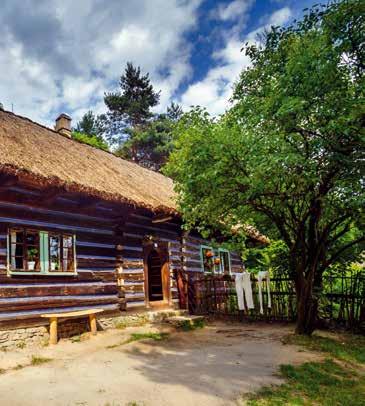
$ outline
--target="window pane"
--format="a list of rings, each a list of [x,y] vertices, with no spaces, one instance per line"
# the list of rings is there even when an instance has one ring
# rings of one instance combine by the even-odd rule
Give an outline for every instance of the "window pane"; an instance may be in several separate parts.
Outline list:
[[[63,236],[63,271],[73,271],[74,263],[73,265],[74,260],[73,249],[73,237],[71,236]]]
[[[39,248],[39,232],[26,231],[25,237],[26,255],[25,260],[26,258],[26,269],[29,271],[40,271]]]
[[[11,231],[11,243],[23,243],[24,235],[23,236],[23,231]]]
[[[230,262],[229,253],[225,251],[221,251],[220,254],[220,265],[222,272],[228,274],[230,271]]]
[[[11,247],[11,267],[12,269],[23,270],[24,266],[23,262],[24,246],[23,247],[24,236],[23,231],[19,231],[13,230],[10,235]]]
[[[38,232],[31,232],[27,231],[26,234],[26,244],[29,245],[36,245],[38,244],[38,240],[39,234]]]
[[[49,238],[50,252],[50,257],[51,271],[57,271],[61,270],[60,263],[60,237],[58,236],[52,236],[52,234]]]
[[[36,270],[40,270],[39,250],[39,248],[35,246],[27,246],[27,270],[32,271]]]

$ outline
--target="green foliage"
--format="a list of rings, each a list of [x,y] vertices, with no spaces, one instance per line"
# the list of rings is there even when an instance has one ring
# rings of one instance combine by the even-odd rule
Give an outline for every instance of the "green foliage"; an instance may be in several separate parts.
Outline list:
[[[275,387],[267,387],[261,390],[257,394],[250,396],[246,404],[252,406],[287,405],[312,405],[314,404],[331,406],[336,405],[340,406],[344,405],[355,406],[363,405],[365,386],[365,376],[359,376],[354,370],[349,370],[331,360],[327,360],[323,362],[309,362],[299,366],[285,365],[281,366],[281,375],[288,380],[288,383]]]
[[[128,343],[141,340],[150,339],[154,340],[155,341],[161,341],[165,340],[169,337],[169,333],[163,333],[165,332],[159,333],[155,333],[149,332],[151,333],[132,333],[130,338],[128,339],[126,343]]]
[[[141,127],[129,130],[129,138],[115,151],[116,155],[133,160],[141,165],[154,170],[160,170],[162,166],[166,163],[173,146],[172,139],[172,131],[175,123],[181,115],[181,107],[173,103],[168,108],[166,114],[160,114],[147,124]]]
[[[104,118],[104,122],[106,126],[106,135],[110,141],[120,144],[124,141],[130,129],[136,129],[145,126],[153,116],[151,108],[157,105],[160,97],[159,92],[155,92],[149,78],[149,74],[142,75],[140,67],[135,68],[131,62],[128,62],[125,71],[120,78],[119,85],[120,89],[116,91],[105,94],[104,101],[108,110],[107,114]]]
[[[303,346],[312,351],[324,352],[339,360],[348,362],[365,364],[365,337],[359,335],[343,334],[337,339],[319,335],[314,335],[310,337],[295,335],[288,335],[283,341],[284,344],[293,344]]]
[[[106,348],[109,349],[113,349],[118,347],[122,345],[128,344],[132,342],[149,339],[151,339],[155,341],[161,341],[165,340],[169,338],[169,333],[161,332],[163,333],[154,333],[151,332],[147,333],[132,333],[129,338],[117,344],[107,346]]]
[[[77,124],[75,128],[75,132],[89,135],[90,136],[96,136],[100,138],[104,131],[103,126],[102,118],[99,116],[100,117],[95,116],[93,112],[92,111],[88,111],[88,112],[84,114],[80,121]]]
[[[205,323],[204,319],[199,319],[197,320],[185,320],[181,322],[178,326],[180,329],[187,332],[188,331],[193,331],[197,329],[201,329],[205,327]]]
[[[364,95],[364,83],[365,2],[350,0],[314,8],[296,25],[282,28],[274,27],[267,33],[260,45],[247,45],[245,50],[253,64],[242,72],[234,91],[234,105],[226,115],[217,120],[210,118],[206,111],[197,108],[182,117],[175,129],[177,140],[165,172],[175,179],[181,210],[188,226],[209,231],[245,223],[267,227],[268,221],[275,227],[274,238],[283,240],[289,252],[289,273],[296,281],[296,287],[314,286],[316,292],[320,290],[323,272],[345,254],[355,260],[360,250],[364,250],[364,208],[365,198],[363,176],[365,170]],[[299,330],[310,334],[313,330],[318,298],[311,289],[299,288]]]
[[[251,406],[288,405],[311,405],[315,404],[326,405],[350,405],[359,406],[364,404],[365,388],[365,376],[359,364],[365,364],[365,342],[364,337],[347,334],[332,338],[320,336],[307,337],[290,335],[284,340],[284,344],[293,344],[303,346],[312,351],[318,351],[332,356],[338,362],[328,359],[322,362],[307,362],[300,366],[282,365],[280,369],[281,376],[288,382],[279,386],[265,387],[255,394],[249,395],[246,404]]]
[[[270,244],[263,246],[259,246],[247,249],[245,252],[245,266],[252,272],[256,273],[260,271],[269,271],[271,276],[282,277],[287,276],[289,265],[289,255],[288,248],[282,240],[271,240]]]
[[[52,359],[47,357],[39,356],[32,355],[31,361],[31,365],[34,366],[40,365],[52,361]]]
[[[72,134],[72,138],[82,143],[87,144],[105,151],[109,151],[109,147],[105,140],[100,136],[94,135],[90,135],[82,133],[76,132],[78,131],[73,131]]]

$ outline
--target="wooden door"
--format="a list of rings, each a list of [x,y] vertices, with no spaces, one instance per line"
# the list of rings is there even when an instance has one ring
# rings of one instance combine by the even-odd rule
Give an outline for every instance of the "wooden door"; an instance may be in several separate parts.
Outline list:
[[[168,250],[167,243],[163,242],[147,243],[144,247],[144,259],[145,293],[146,306],[162,306],[171,305],[170,276]]]
[[[150,303],[152,302],[161,301],[164,299],[163,294],[162,268],[161,259],[159,254],[156,250],[152,250],[149,255],[147,259],[148,275],[148,299]]]

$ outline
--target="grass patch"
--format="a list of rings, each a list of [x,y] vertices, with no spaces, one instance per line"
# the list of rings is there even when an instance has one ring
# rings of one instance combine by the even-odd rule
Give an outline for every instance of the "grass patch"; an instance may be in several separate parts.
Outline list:
[[[309,336],[290,335],[284,338],[283,343],[286,344],[293,344],[302,346],[314,351],[324,352],[337,359],[348,362],[365,364],[365,337],[355,335],[345,334],[336,339],[315,335]]]
[[[202,319],[200,319],[195,321],[187,320],[182,321],[179,325],[178,328],[184,331],[192,331],[198,329],[204,328],[205,326],[205,321]]]
[[[26,365],[21,364],[17,364],[16,366],[11,369],[16,370],[18,370],[23,369]]]
[[[280,375],[288,382],[279,386],[266,387],[255,394],[248,396],[246,404],[253,406],[280,405],[323,405],[334,406],[338,405],[355,406],[365,405],[365,375],[358,366],[365,363],[365,337],[347,334],[342,334],[338,338],[333,338],[316,335],[310,337],[294,335],[289,335],[283,340],[284,344],[293,344],[302,346],[312,351],[322,352],[333,357],[322,362],[308,362],[300,366],[284,365],[280,366]]]
[[[125,344],[136,341],[147,339],[151,339],[155,341],[161,341],[165,340],[169,337],[169,333],[132,333],[130,337],[124,342]]]
[[[249,396],[246,403],[250,406],[283,405],[312,405],[314,404],[331,406],[336,405],[357,406],[364,405],[365,393],[365,375],[359,375],[351,368],[346,368],[329,359],[322,362],[309,362],[299,366],[286,365],[282,365],[280,369],[281,374],[288,382],[282,385],[274,387],[265,387],[257,393]]]
[[[151,339],[155,341],[161,341],[165,340],[169,337],[169,333],[154,333],[150,332],[152,333],[132,333],[130,337],[118,344],[111,345],[106,347],[108,349],[112,349],[120,346],[126,344],[133,342],[147,339]]]
[[[45,357],[32,355],[31,361],[31,365],[34,366],[40,365],[49,362],[53,360],[51,358],[47,358]]]
[[[7,371],[5,369],[1,368],[0,369],[0,375],[5,373]]]

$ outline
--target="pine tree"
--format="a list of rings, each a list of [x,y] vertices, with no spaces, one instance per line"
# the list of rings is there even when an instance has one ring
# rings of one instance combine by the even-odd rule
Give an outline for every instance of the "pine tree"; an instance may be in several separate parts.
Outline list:
[[[175,124],[179,119],[183,112],[181,107],[177,104],[171,103],[166,113],[157,115],[154,119],[149,121],[146,125],[137,128],[131,131],[127,140],[117,149],[116,154],[124,158],[133,160],[139,164],[152,170],[159,171],[167,161],[173,147],[173,128]]]
[[[77,124],[75,128],[75,131],[85,134],[90,135],[101,136],[103,132],[102,123],[100,117],[95,116],[95,115],[91,110],[86,113],[85,113],[81,119]]]
[[[150,82],[149,73],[142,75],[140,67],[135,67],[131,62],[128,62],[124,74],[120,77],[119,85],[120,89],[114,92],[106,93],[104,99],[108,111],[104,119],[107,125],[107,136],[112,142],[120,144],[128,138],[128,134],[135,130],[143,128],[153,116],[151,108],[158,104],[160,96],[160,92],[155,92]]]
[[[72,138],[82,143],[85,143],[100,149],[107,151],[110,149],[102,134],[104,133],[102,116],[97,116],[91,111],[86,112],[73,130],[72,134]]]

